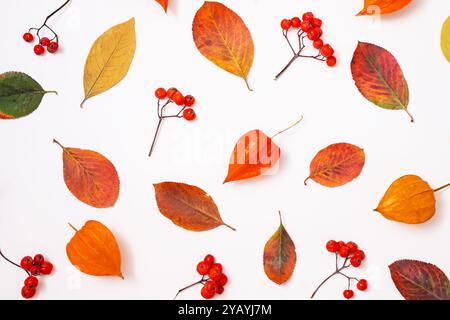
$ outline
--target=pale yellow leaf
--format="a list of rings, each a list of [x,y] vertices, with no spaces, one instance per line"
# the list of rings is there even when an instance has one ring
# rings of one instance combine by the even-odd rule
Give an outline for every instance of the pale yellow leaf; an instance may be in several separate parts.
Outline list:
[[[445,57],[450,63],[450,16],[449,16],[443,25],[441,37],[441,47]]]

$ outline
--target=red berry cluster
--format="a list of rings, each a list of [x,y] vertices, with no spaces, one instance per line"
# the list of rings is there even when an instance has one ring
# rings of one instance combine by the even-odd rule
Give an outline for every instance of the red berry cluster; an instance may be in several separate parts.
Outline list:
[[[211,299],[217,294],[222,294],[224,291],[224,287],[228,281],[228,277],[223,273],[223,269],[221,264],[215,262],[215,258],[209,253],[204,259],[197,264],[196,270],[202,277],[199,281],[192,284],[178,291],[177,296],[183,291],[192,287],[199,284],[203,285],[201,292],[202,297],[206,299]]]
[[[193,107],[197,100],[191,94],[184,96],[177,88],[170,88],[167,90],[163,88],[159,88],[155,91],[155,95],[158,100],[157,107],[157,111],[159,120],[158,125],[156,130],[151,148],[149,154],[151,157],[153,151],[160,128],[163,120],[169,118],[183,118],[188,121],[192,121],[196,119],[196,114],[192,107]],[[167,106],[172,103],[174,103],[178,106],[181,107],[176,114],[166,115],[165,116],[164,112]]]
[[[294,56],[286,66],[274,79],[278,79],[290,66],[296,59],[301,57],[306,58],[312,58],[321,61],[326,61],[327,65],[331,67],[336,66],[337,60],[334,54],[334,50],[332,46],[324,43],[324,42],[321,38],[323,34],[322,27],[322,20],[316,17],[310,12],[308,12],[302,15],[302,19],[295,17],[291,19],[283,19],[280,24],[282,29],[282,33],[289,45]],[[305,38],[308,38],[312,43],[313,47],[320,51],[315,55],[303,55],[302,52],[306,47],[305,42]],[[295,50],[288,36],[289,31],[295,31],[298,41],[298,50]]]
[[[329,240],[326,245],[326,248],[329,252],[334,253],[336,258],[335,267],[336,268],[334,272],[322,282],[312,295],[311,298],[313,298],[320,288],[330,279],[336,275],[344,276],[348,281],[348,285],[347,289],[343,291],[343,296],[347,299],[351,299],[354,295],[354,291],[350,289],[352,281],[357,281],[356,287],[361,291],[365,291],[368,286],[367,280],[363,279],[358,279],[354,277],[351,277],[343,273],[343,271],[352,267],[359,268],[365,258],[365,253],[359,248],[357,244],[351,241],[346,243],[342,241]],[[339,268],[339,260],[340,258],[344,259],[342,264]]]

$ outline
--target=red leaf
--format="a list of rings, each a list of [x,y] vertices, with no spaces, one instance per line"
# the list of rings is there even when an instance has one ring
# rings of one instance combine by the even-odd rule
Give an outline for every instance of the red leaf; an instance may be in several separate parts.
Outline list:
[[[165,11],[166,13],[168,9],[169,0],[154,0],[157,2],[162,6]]]

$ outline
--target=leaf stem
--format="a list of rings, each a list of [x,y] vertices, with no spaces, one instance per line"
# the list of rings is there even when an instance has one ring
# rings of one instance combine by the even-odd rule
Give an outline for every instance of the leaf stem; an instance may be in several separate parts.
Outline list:
[[[280,225],[283,225],[282,219],[282,215],[281,210],[278,211],[279,215]]]
[[[29,277],[30,275],[30,274],[28,270],[24,269],[18,264],[14,262],[9,259],[2,253],[1,248],[0,250],[0,256],[8,262],[13,265],[25,271],[28,275]]]
[[[245,78],[243,78],[247,87],[248,90],[252,92],[253,92],[253,89],[251,88],[247,78],[246,76]]]
[[[288,127],[280,131],[271,137],[271,139],[273,139],[279,135],[289,130],[294,127],[302,121],[304,117],[302,115],[301,118],[294,123]]]
[[[64,150],[65,148],[62,144],[55,139],[53,139],[53,143],[57,144],[59,146]]]
[[[437,192],[442,190],[448,187],[450,187],[450,183],[448,184],[447,184],[438,188],[433,191],[436,192]]]
[[[70,223],[67,224],[76,232],[78,232],[78,230]]]
[[[223,225],[229,228],[234,231],[237,231],[235,228],[225,223],[222,223]]]
[[[407,108],[403,108],[403,110],[407,113],[411,120],[411,123],[414,123],[415,121],[414,117],[412,115]]]

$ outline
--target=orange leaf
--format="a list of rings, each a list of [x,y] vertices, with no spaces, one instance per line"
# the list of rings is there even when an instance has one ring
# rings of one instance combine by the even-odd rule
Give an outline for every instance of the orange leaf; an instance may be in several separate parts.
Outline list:
[[[157,2],[162,6],[165,12],[167,12],[168,8],[169,0],[154,0]]]
[[[305,186],[308,179],[311,179],[324,186],[331,187],[336,187],[341,186],[351,181],[360,175],[365,162],[365,154],[363,150],[356,146],[346,143],[337,143],[329,146],[323,149],[315,156],[310,165],[310,176],[305,181]]]
[[[252,178],[261,175],[275,165],[276,165],[279,160],[281,152],[279,147],[265,134],[259,130],[252,130],[242,136],[238,141],[232,153],[229,165],[228,174],[224,182],[224,183]]]
[[[116,170],[113,164],[106,158],[102,155],[94,151],[71,148],[67,148],[63,146],[58,142],[54,140],[63,150],[63,163],[64,179],[67,186],[73,195],[81,201],[91,206],[98,208],[105,208],[113,206],[118,199],[120,187],[120,181]]]
[[[162,182],[164,183],[154,184],[156,200],[159,209],[161,213],[175,224],[185,229],[192,231],[205,231],[210,230],[222,225],[226,226],[235,231],[235,229],[224,223],[221,217],[218,209],[212,198],[204,191],[197,187],[182,183],[168,182]]]
[[[251,90],[247,80],[249,72],[253,62],[254,54],[254,47],[252,37],[247,27],[240,17],[234,12],[222,4],[217,2],[210,2],[206,1],[196,14],[194,19],[192,28],[194,41],[199,51],[203,55],[209,60],[221,68],[235,75],[244,79],[249,90]]]
[[[280,212],[280,226],[268,241],[265,246],[263,260],[264,266],[264,270],[268,278],[274,282],[280,285],[286,282],[291,277],[295,267],[297,258],[294,243],[287,232],[282,222]]]
[[[123,279],[121,268],[121,256],[119,247],[114,236],[108,228],[101,223],[96,221],[88,221],[79,231],[72,227],[76,232],[66,247],[67,256],[72,264],[84,273],[95,276],[118,276]]]
[[[366,15],[383,14],[387,14],[395,12],[400,10],[405,7],[413,1],[411,0],[365,0],[364,7],[357,15],[359,16]]]

